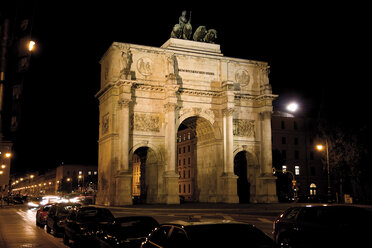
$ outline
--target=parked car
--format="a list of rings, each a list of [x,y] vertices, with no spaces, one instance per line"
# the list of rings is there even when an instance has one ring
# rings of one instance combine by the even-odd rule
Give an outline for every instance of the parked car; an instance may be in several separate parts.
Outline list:
[[[49,210],[48,211],[46,221],[46,229],[49,234],[52,230],[52,234],[56,236],[59,233],[63,233],[64,229],[65,221],[70,211],[71,211],[78,208],[82,205],[78,203],[55,203],[57,204],[52,204]]]
[[[51,204],[47,204],[39,207],[36,213],[36,225],[43,228],[46,224],[46,221],[49,208],[50,210]]]
[[[108,209],[90,206],[82,207],[71,212],[66,220],[65,229],[63,239],[64,244],[68,245],[70,240],[77,242],[82,242],[95,240],[94,239],[97,231],[106,228],[109,224],[113,224],[115,220],[114,216]]]
[[[260,230],[254,226],[249,224],[238,222],[217,220],[215,221],[187,222],[183,221],[178,221],[161,225],[152,232],[141,245],[142,248],[154,248],[165,247],[169,248],[198,247],[258,247],[262,248],[276,247],[274,241]]]
[[[358,207],[342,205],[305,205],[307,206],[292,207],[283,212],[274,222],[273,227],[273,237],[277,244],[283,247],[322,247],[326,246],[333,247],[363,247],[363,244],[367,244],[371,242],[366,240],[370,234],[370,229],[371,221],[370,214],[367,210]]]
[[[125,217],[115,218],[115,221],[111,224],[107,225],[104,229],[99,230],[96,234],[96,240],[100,248],[116,248],[123,247],[127,248],[132,247],[140,247],[141,243],[145,240],[149,233],[155,229],[159,224],[155,219],[149,216],[132,216],[130,217]]]

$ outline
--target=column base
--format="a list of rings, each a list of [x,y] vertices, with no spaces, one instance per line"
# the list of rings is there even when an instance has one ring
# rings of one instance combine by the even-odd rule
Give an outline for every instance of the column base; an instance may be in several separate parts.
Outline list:
[[[232,173],[224,173],[221,177],[221,193],[218,198],[218,202],[227,203],[239,203],[239,198],[237,194],[237,182],[238,176],[231,172]]]
[[[264,175],[256,179],[256,195],[255,199],[257,203],[277,203],[278,199],[276,189],[276,177],[275,177],[271,175]]]
[[[165,172],[163,176],[164,184],[164,192],[162,202],[166,204],[180,204],[180,201],[178,189],[178,184],[179,176],[177,173],[173,172]]]
[[[133,204],[132,197],[132,174],[128,172],[119,172],[117,176],[115,177],[116,183],[116,188],[115,201],[115,206],[131,205]]]

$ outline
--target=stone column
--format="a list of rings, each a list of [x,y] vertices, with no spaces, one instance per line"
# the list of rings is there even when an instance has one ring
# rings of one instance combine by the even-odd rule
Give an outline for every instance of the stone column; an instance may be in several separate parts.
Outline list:
[[[167,157],[165,166],[164,177],[164,203],[169,204],[180,204],[179,198],[178,191],[178,174],[176,171],[176,164],[177,146],[176,137],[177,132],[175,124],[176,120],[176,113],[175,113],[177,105],[176,103],[169,102],[164,105],[167,117],[167,123],[165,137],[165,146],[167,153]]]
[[[272,136],[271,129],[271,111],[265,111],[260,113],[261,119],[261,175],[257,179],[257,201],[261,203],[272,203],[277,202],[276,185],[276,178],[272,174],[272,153],[271,134]]]
[[[118,149],[119,157],[119,164],[117,173],[115,178],[116,182],[116,186],[115,205],[119,206],[124,205],[132,205],[132,171],[129,171],[129,144],[130,136],[129,138],[130,126],[130,107],[131,101],[130,96],[123,96],[118,102],[118,120],[117,124],[119,139],[119,151]]]
[[[233,145],[233,108],[228,108],[222,111],[224,116],[223,118],[224,146],[224,169],[222,177],[222,197],[221,201],[228,203],[238,203],[239,199],[237,193],[237,177],[234,173],[234,168]]]
[[[261,112],[261,121],[262,133],[261,138],[262,136],[261,149],[262,164],[261,173],[265,176],[272,176],[272,144],[271,139],[272,141],[271,122],[271,111]]]

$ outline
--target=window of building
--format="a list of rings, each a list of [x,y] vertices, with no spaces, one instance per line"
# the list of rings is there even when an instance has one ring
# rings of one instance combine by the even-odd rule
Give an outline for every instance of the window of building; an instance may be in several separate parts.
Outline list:
[[[183,139],[185,142],[186,138],[186,134],[183,135]]]
[[[191,164],[191,159],[192,158],[188,157],[188,164]]]
[[[294,139],[294,144],[297,145],[298,145],[299,141],[298,143],[298,138],[296,136]]]
[[[283,160],[285,160],[287,158],[286,154],[286,150],[282,150],[281,155]]]
[[[297,122],[295,120],[294,122],[294,130],[297,130],[298,128]]]
[[[316,184],[312,183],[310,185],[310,194],[311,196],[315,196],[317,192],[316,191]]]
[[[191,134],[189,132],[188,134],[188,140],[192,139],[191,138]]]
[[[282,144],[286,144],[286,137],[282,137]]]
[[[314,152],[311,151],[309,155],[310,155],[310,160],[314,160]]]
[[[91,175],[93,173],[90,171],[88,171],[88,175]]]
[[[188,152],[192,151],[191,150],[191,148],[189,144],[188,146]]]
[[[294,154],[295,159],[299,159],[299,152],[300,151],[296,150],[295,149]]]
[[[295,175],[300,175],[300,167],[299,166],[295,166]]]
[[[282,172],[285,173],[286,173],[287,169],[287,166],[286,165],[282,165]]]
[[[187,152],[186,151],[186,147],[184,145],[183,149],[183,153]]]
[[[281,129],[285,129],[285,123],[282,119],[281,124]]]
[[[186,165],[186,161],[184,157],[183,161],[183,165]]]
[[[311,167],[310,170],[310,172],[311,176],[315,176],[316,174],[316,172],[315,167]]]
[[[97,175],[97,171],[94,171],[94,175]]]
[[[179,148],[179,154],[181,154],[181,148]]]
[[[82,171],[79,171],[78,174],[81,175],[83,174]]]
[[[191,193],[191,184],[188,184],[188,193]]]

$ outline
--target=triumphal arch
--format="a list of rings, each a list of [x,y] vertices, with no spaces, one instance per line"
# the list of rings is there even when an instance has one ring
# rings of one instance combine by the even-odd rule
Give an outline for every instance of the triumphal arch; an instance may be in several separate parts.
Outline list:
[[[269,65],[265,62],[226,57],[222,55],[219,44],[173,38],[169,38],[160,48],[131,44],[114,42],[101,59],[101,89],[96,95],[99,100],[99,156],[98,169],[99,174],[97,204],[108,205],[126,205],[134,203],[134,191],[141,195],[143,202],[150,203],[180,204],[179,183],[181,175],[177,170],[178,161],[177,134],[181,127],[191,129],[194,137],[192,162],[194,166],[192,176],[194,201],[216,203],[237,203],[245,199],[251,202],[269,203],[277,201],[275,179],[272,174],[271,126],[272,101],[278,96],[272,94],[268,76]],[[136,184],[137,178],[135,173],[141,173],[141,183]],[[136,167],[139,162],[143,167]]]

